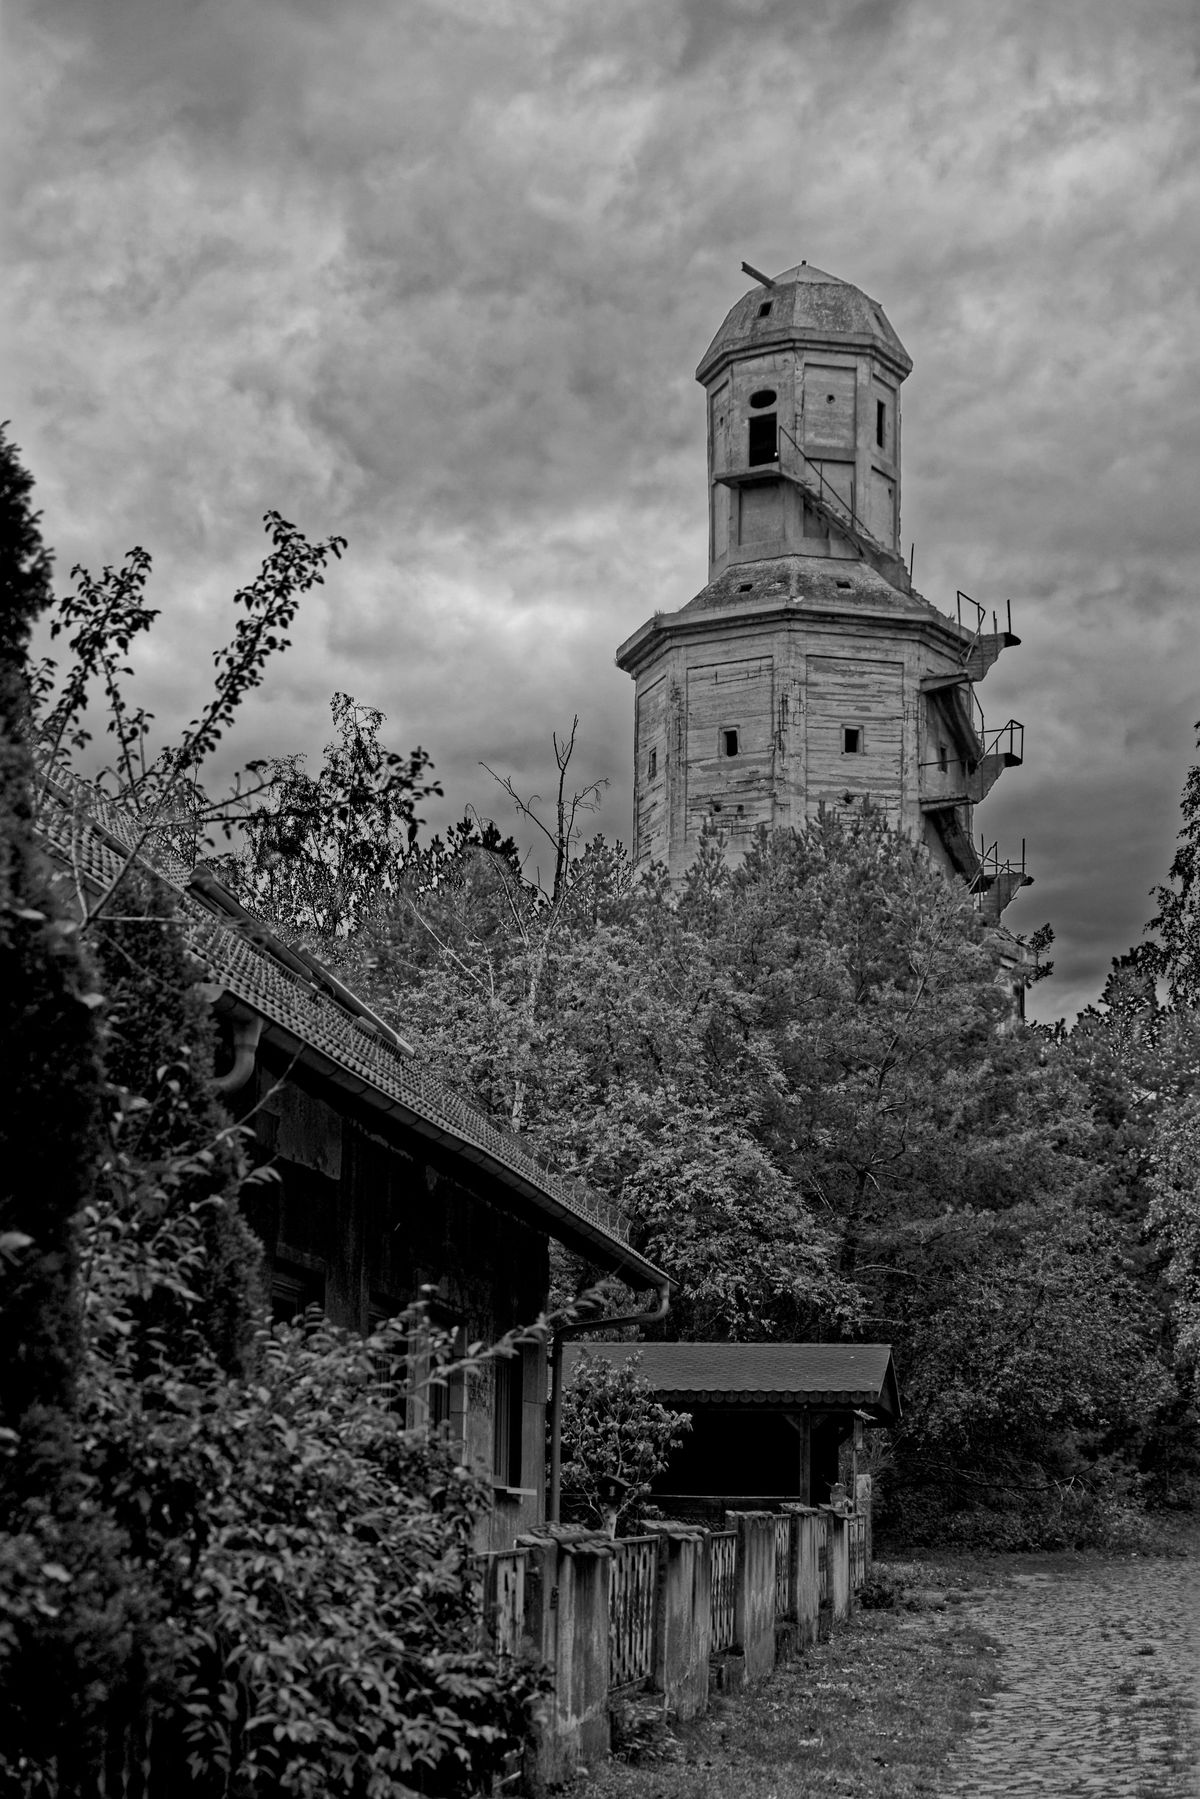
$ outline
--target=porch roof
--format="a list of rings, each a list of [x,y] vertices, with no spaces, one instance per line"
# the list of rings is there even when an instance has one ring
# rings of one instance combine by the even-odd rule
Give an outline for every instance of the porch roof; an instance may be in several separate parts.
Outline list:
[[[902,1408],[890,1344],[736,1343],[639,1343],[590,1341],[566,1345],[564,1366],[568,1375],[584,1356],[602,1357],[618,1365],[634,1353],[641,1357],[638,1373],[651,1385],[660,1401],[686,1409],[702,1405],[770,1407],[777,1410],[816,1410],[847,1409],[868,1411],[882,1425],[898,1421]]]

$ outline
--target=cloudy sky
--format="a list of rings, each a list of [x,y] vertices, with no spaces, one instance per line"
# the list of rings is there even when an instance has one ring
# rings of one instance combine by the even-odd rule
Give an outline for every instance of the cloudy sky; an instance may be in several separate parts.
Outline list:
[[[948,610],[957,588],[1012,612],[1021,639],[980,690],[989,718],[1027,723],[1027,761],[996,788],[978,822],[1007,849],[1026,839],[1035,882],[1006,914],[1015,929],[1055,924],[1058,973],[1037,992],[1040,1016],[1068,1014],[1098,993],[1109,958],[1137,939],[1169,862],[1200,705],[1196,610],[1200,586],[1200,108],[1200,9],[1189,0],[338,0],[9,0],[2,81],[10,353],[2,409],[33,473],[60,570],[117,561],[134,542],[152,549],[162,628],[140,671],[159,717],[191,716],[234,589],[257,568],[265,509],[351,540],[348,557],[312,604],[239,731],[239,756],[321,747],[335,688],[384,709],[393,746],[430,750],[456,813],[470,801],[512,823],[480,760],[545,793],[550,732],[581,715],[580,776],[609,779],[600,827],[629,838],[632,684],[612,666],[613,647],[655,609],[682,605],[706,580],[704,408],[694,363],[746,281],[740,260],[776,272],[805,257],[880,299],[916,363],[905,389],[904,546],[915,538],[917,587]]]

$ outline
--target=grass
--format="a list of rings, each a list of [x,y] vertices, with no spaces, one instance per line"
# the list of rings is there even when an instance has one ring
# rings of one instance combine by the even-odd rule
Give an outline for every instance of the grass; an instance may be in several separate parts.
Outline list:
[[[911,1799],[936,1793],[948,1754],[970,1727],[972,1713],[997,1684],[996,1645],[972,1623],[967,1597],[989,1579],[977,1562],[881,1564],[876,1569],[877,1592],[896,1601],[883,1609],[862,1610],[828,1642],[804,1651],[753,1688],[731,1698],[713,1697],[707,1717],[689,1725],[660,1724],[631,1738],[623,1756],[578,1777],[568,1790],[569,1799],[792,1799],[835,1793],[855,1794],[855,1799]]]

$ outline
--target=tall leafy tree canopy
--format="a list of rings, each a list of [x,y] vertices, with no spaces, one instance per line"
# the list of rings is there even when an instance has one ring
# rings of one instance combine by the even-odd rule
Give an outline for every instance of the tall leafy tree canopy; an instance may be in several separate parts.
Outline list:
[[[559,1164],[575,1169],[626,1207],[641,1245],[679,1283],[666,1332],[701,1339],[883,1338],[894,1343],[913,1396],[898,1487],[953,1489],[953,1499],[1037,1515],[1030,1488],[1054,1511],[1080,1469],[1098,1467],[1116,1441],[1136,1447],[1160,1398],[1152,1318],[1137,1287],[1133,1239],[1103,1203],[1106,1146],[1086,1084],[1061,1046],[1019,1024],[1015,993],[1023,974],[1012,940],[984,926],[969,899],[872,812],[757,837],[735,868],[712,827],[681,889],[672,893],[661,870],[637,880],[623,852],[596,838],[574,860],[557,898],[538,893],[489,860],[464,858],[455,880],[400,890],[345,946],[345,971],[420,1047],[437,1072]],[[1035,1332],[1043,1359],[1031,1405],[1019,1405],[1024,1376],[1012,1355],[1009,1329]]]

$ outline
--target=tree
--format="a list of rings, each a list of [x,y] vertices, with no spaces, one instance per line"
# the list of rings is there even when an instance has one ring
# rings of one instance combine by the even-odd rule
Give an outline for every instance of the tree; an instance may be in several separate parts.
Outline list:
[[[1190,1383],[1193,1404],[1200,1407],[1200,1099],[1194,1094],[1162,1115],[1154,1139],[1155,1166],[1150,1179],[1151,1198],[1148,1219],[1151,1231],[1166,1253],[1165,1277],[1173,1295],[1174,1346],[1177,1363]]]
[[[403,866],[413,853],[421,820],[416,810],[422,799],[442,793],[441,784],[429,778],[430,759],[419,746],[406,757],[384,749],[378,736],[385,715],[338,692],[330,702],[336,736],[325,748],[325,761],[315,777],[307,772],[303,755],[273,758],[264,767],[269,797],[248,811],[242,822],[240,851],[223,858],[219,870],[239,898],[278,925],[325,940],[342,937],[397,884]]]
[[[336,535],[317,545],[273,510],[263,520],[272,545],[257,577],[233,597],[239,613],[231,641],[213,656],[216,672],[210,697],[178,739],[148,753],[153,716],[129,697],[125,685],[133,670],[125,660],[135,639],[149,631],[159,614],[145,601],[152,560],[143,548],[132,549],[119,569],[106,566],[98,580],[79,564],[71,571],[76,588],[51,606],[51,639],[65,636],[70,656],[63,667],[45,657],[31,678],[39,772],[35,791],[39,805],[48,801],[55,783],[71,779],[74,759],[92,741],[87,714],[95,686],[102,691],[107,733],[115,739],[116,762],[98,778],[119,796],[124,814],[137,820],[138,830],[124,869],[94,905],[78,879],[75,894],[87,930],[93,917],[106,908],[134,862],[173,849],[191,863],[206,832],[220,825],[227,833],[265,783],[244,788],[239,775],[232,792],[213,801],[200,785],[203,769],[234,721],[238,708],[261,682],[269,659],[289,647],[287,635],[303,593],[322,583],[329,557],[339,557],[346,541]]]
[[[1000,1525],[989,1502],[977,1508],[982,1531],[1003,1537],[1023,1502],[986,1431],[950,1444],[950,1407],[933,1405],[952,1320],[996,1303],[998,1344],[1006,1318],[1034,1318],[1048,1341],[1069,1332],[1079,1269],[1112,1271],[1111,1353],[1071,1377],[1071,1453],[1057,1454],[1064,1401],[1042,1382],[1020,1443],[1039,1492],[1055,1477],[1115,1494],[1104,1459],[1115,1454],[1131,1478],[1147,1424],[1139,1406],[1162,1407],[1155,1314],[1141,1289],[1130,1228],[1089,1223],[1108,1191],[1104,1140],[1081,1070],[1048,1035],[1018,1027],[1006,947],[917,848],[869,811],[849,819],[820,818],[798,831],[760,832],[735,868],[715,823],[704,832],[696,862],[676,892],[658,868],[638,879],[621,851],[597,838],[573,859],[557,901],[490,872],[451,888],[409,892],[345,946],[354,981],[415,1040],[438,1075],[627,1210],[639,1247],[678,1282],[664,1336],[732,1340],[885,1338],[896,1347],[913,1427],[898,1443],[897,1497],[939,1491],[942,1463],[957,1469],[956,1496],[1009,1493]],[[970,1387],[982,1397],[1000,1369],[980,1358]]]
[[[1158,909],[1146,929],[1157,934],[1157,940],[1143,952],[1154,972],[1167,982],[1173,1000],[1189,1005],[1200,1005],[1200,763],[1189,768],[1181,796],[1182,825],[1178,835],[1178,847],[1166,882],[1151,890]]]
[[[31,625],[50,602],[50,564],[31,505],[32,482],[15,448],[0,429],[0,1039],[5,1100],[0,1133],[0,1452],[0,1492],[46,1466],[46,1452],[33,1446],[62,1432],[71,1401],[78,1326],[74,1296],[75,1216],[88,1197],[98,1141],[99,1079],[95,980],[67,921],[62,918],[32,832],[29,690],[25,661]],[[24,1442],[20,1470],[12,1452]]]
[[[1150,1300],[1139,1284],[1120,1236],[1104,1221],[1062,1202],[946,1221],[929,1251],[930,1294],[914,1318],[905,1399],[907,1420],[896,1442],[896,1466],[888,1501],[896,1533],[912,1543],[971,1540],[1011,1549],[1100,1540],[1138,1494],[1138,1451],[1169,1385],[1153,1354],[1154,1324]]]
[[[577,822],[580,813],[596,810],[607,781],[600,780],[589,783],[582,789],[569,793],[567,784],[569,768],[575,749],[579,720],[575,714],[569,733],[560,740],[557,732],[552,734],[552,745],[558,774],[553,825],[548,825],[538,812],[538,795],[527,800],[519,794],[511,777],[497,775],[486,763],[482,765],[500,784],[519,812],[550,843],[554,856],[553,876],[549,888],[538,887],[553,905],[564,897],[580,835]]]
[[[0,1075],[6,1097],[0,1121],[0,1647],[0,1771],[15,1785],[24,1752],[59,1725],[67,1755],[88,1731],[74,1704],[84,1692],[116,1677],[141,1612],[139,1596],[122,1587],[116,1534],[82,1504],[86,1475],[77,1435],[82,1327],[78,1288],[80,1219],[94,1191],[96,1167],[103,1150],[97,982],[71,920],[63,915],[32,830],[31,700],[26,659],[31,626],[50,603],[50,562],[31,503],[32,481],[7,437],[0,431]]]
[[[620,1365],[603,1356],[589,1356],[585,1345],[564,1392],[562,1428],[564,1498],[572,1515],[614,1535],[642,1510],[655,1477],[666,1468],[671,1453],[691,1427],[690,1414],[671,1411],[656,1400],[649,1382],[638,1374],[641,1358],[634,1348]]]

